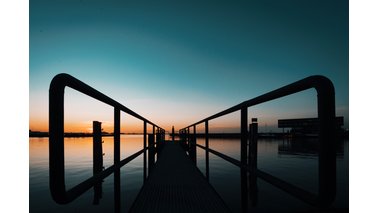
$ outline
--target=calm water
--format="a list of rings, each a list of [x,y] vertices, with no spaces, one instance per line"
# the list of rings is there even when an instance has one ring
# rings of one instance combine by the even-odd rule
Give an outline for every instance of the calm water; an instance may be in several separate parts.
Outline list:
[[[102,197],[98,205],[93,205],[93,199],[94,193],[92,189],[88,191],[71,203],[66,205],[56,204],[52,199],[49,192],[48,163],[48,138],[29,138],[29,144],[30,150],[29,169],[30,191],[30,212],[81,212],[85,211],[96,212],[114,212],[114,178],[112,174],[104,180]],[[300,141],[296,142],[273,139],[260,139],[258,143],[258,167],[262,170],[314,193],[317,193],[318,158],[316,152],[316,143],[312,141]],[[92,175],[92,138],[65,138],[65,166],[66,188],[71,188]],[[232,210],[236,212],[240,212],[240,170],[235,166],[214,155],[210,154],[210,182]],[[258,212],[266,212],[279,211],[283,212],[304,211],[310,209],[308,205],[263,181],[258,179],[258,205],[252,209]],[[143,156],[141,155],[130,163],[121,168],[121,212],[127,212],[143,183]],[[337,195],[333,206],[339,208],[348,208],[349,156],[348,141],[344,141],[338,148],[337,167]],[[210,139],[210,148],[217,150],[239,160],[240,146],[239,140],[231,139]],[[121,160],[143,148],[143,137],[138,135],[121,135]],[[113,137],[103,137],[104,167],[109,167],[113,162]],[[197,150],[197,164],[201,171],[205,174],[205,152],[201,149]],[[198,144],[204,144],[204,139],[198,139]]]

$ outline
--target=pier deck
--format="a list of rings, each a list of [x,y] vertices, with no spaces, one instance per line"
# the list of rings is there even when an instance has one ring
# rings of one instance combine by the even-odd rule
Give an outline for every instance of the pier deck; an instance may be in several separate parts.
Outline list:
[[[131,208],[130,212],[178,212],[182,213],[189,212],[230,212],[229,209],[221,198],[207,181],[198,169],[186,154],[178,143],[166,142],[155,165],[154,169],[139,193]]]

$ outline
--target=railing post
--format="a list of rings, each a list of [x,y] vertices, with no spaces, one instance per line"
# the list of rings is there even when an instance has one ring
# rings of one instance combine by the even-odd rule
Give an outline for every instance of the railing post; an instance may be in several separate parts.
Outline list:
[[[190,145],[191,149],[190,147],[191,157],[195,165],[197,165],[197,153],[196,149],[197,151],[196,140],[196,127],[194,124],[193,129],[193,134],[192,139]]]
[[[317,88],[318,96],[318,106],[319,130],[319,202],[321,207],[325,207],[331,204],[334,199],[336,192],[336,138],[335,134],[336,130],[335,111],[335,98],[334,89],[332,84],[330,80],[328,85],[322,83],[321,87]]]
[[[114,164],[117,165],[119,164],[120,160],[120,109],[116,108],[114,108]]]
[[[152,130],[153,139],[153,143],[155,143],[155,138],[156,134],[155,130],[156,126],[154,124]]]
[[[249,127],[250,136],[249,143],[248,152],[249,150],[248,160],[248,164],[252,171],[249,175],[249,183],[252,206],[256,206],[257,202],[257,195],[258,197],[257,190],[257,147],[258,131],[258,127],[257,118],[252,118],[252,122]]]
[[[190,129],[188,126],[187,131],[187,135],[185,144],[186,146],[185,145],[186,151],[188,151],[189,154],[189,148],[190,144],[189,146],[190,134]]]
[[[175,134],[174,130],[174,126],[172,126],[172,142],[174,142]]]
[[[155,146],[156,140],[156,127],[154,124],[152,129],[153,141],[153,146],[154,156],[153,160],[155,164],[155,159],[156,149],[154,149],[158,147]]]
[[[159,126],[156,130],[156,151],[157,159],[159,158],[160,148],[160,129]]]
[[[114,173],[114,198],[115,212],[120,212],[120,168],[118,167],[120,162],[120,109],[116,108],[114,108],[114,164],[116,167]]]
[[[147,160],[146,157],[147,149],[146,151],[147,139],[147,123],[148,122],[144,121],[143,128],[143,150],[144,148],[143,157],[143,169],[144,183],[145,183],[147,176],[147,162],[146,164]]]
[[[120,164],[120,110],[139,119],[147,121],[146,119],[117,102],[77,79],[67,74],[57,74],[50,83],[49,94],[49,182],[50,190],[53,200],[60,204],[66,204],[74,200],[88,190],[94,187],[114,171],[114,186],[115,212],[119,212],[120,208],[120,175],[119,177]],[[111,106],[114,107],[114,129],[113,133],[114,137],[114,165],[102,171],[82,182],[70,189],[66,190],[65,180],[64,149],[64,93],[65,87],[69,87],[84,94]],[[95,126],[101,123],[94,124],[93,164],[93,172],[95,173],[101,169],[103,164],[101,146],[101,125]],[[140,155],[142,151],[139,151],[131,156],[124,159],[126,163]],[[145,131],[144,147],[146,147],[146,129]],[[144,162],[147,163],[145,158]],[[146,179],[146,171],[145,176]]]
[[[206,150],[205,154],[206,162],[206,179],[209,183],[209,135],[208,124],[208,120],[206,120],[205,123],[205,144]]]
[[[157,157],[158,158],[159,158],[163,145],[162,137],[163,133],[162,134],[163,130],[160,128],[157,129],[156,141]]]
[[[241,185],[241,206],[242,212],[247,212],[248,208],[248,198],[247,177],[247,170],[243,168],[243,166],[247,166],[247,151],[248,131],[248,109],[247,107],[243,107],[242,109],[241,107],[241,136],[240,134],[241,139],[240,160],[242,166],[240,169]]]
[[[154,162],[155,155],[154,140],[154,136],[153,134],[149,134],[148,137],[148,175],[149,177],[153,169],[155,161]]]
[[[53,198],[56,202],[62,203],[67,199],[66,192],[65,184],[64,151],[64,87],[61,87],[59,80],[55,77],[54,78],[50,85],[49,94],[49,183],[51,194]]]
[[[103,170],[103,156],[102,143],[101,126],[101,122],[95,121],[93,121],[93,175],[95,175],[99,173]],[[95,205],[99,204],[99,201],[102,197],[102,182],[99,182],[94,185],[93,190],[94,188],[94,197],[93,204]]]

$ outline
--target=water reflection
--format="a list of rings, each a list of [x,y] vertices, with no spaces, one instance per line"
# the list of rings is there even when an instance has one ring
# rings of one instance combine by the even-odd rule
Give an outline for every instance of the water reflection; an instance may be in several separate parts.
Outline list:
[[[83,211],[98,212],[127,212],[137,195],[143,183],[143,156],[140,156],[120,169],[119,173],[115,173],[106,178],[73,202],[64,206],[56,204],[51,198],[48,186],[48,138],[30,138],[29,142],[30,152],[29,190],[30,204],[30,212],[79,212]],[[271,139],[261,139],[258,143],[258,168],[291,183],[295,183],[299,186],[316,193],[318,185],[317,180],[317,163],[316,148],[313,141],[306,142]],[[240,174],[239,168],[210,153],[209,165],[210,182],[216,190],[234,212],[240,212],[240,201],[241,197]],[[66,163],[70,162],[70,166],[66,166],[67,185],[73,186],[86,179],[92,175],[92,138],[67,138],[65,142],[66,146]],[[258,178],[257,184],[258,188],[258,196],[257,205],[251,209],[256,212],[282,212],[305,211],[311,208],[307,205],[283,192]],[[348,142],[343,140],[338,149],[337,170],[337,192],[336,199],[332,207],[337,208],[348,208]],[[239,159],[240,147],[240,141],[236,139],[210,139],[210,148]],[[122,135],[121,140],[121,159],[143,148],[143,136]],[[103,162],[105,169],[113,163],[113,137],[104,137],[103,150]],[[205,175],[205,152],[197,148],[197,165]],[[198,137],[198,143],[203,144],[202,139]]]
[[[74,201],[66,205],[59,205],[52,200],[49,189],[48,138],[29,138],[29,212],[79,212],[83,211],[98,212],[111,212],[116,210],[115,201],[116,195],[114,186],[117,181],[117,177],[112,174],[100,182],[97,182],[92,189],[86,192]],[[66,187],[69,189],[92,176],[94,171],[92,163],[93,157],[93,140],[91,136],[86,138],[65,138],[65,167]],[[129,209],[143,183],[143,156],[140,156],[124,166],[120,170],[120,184],[118,184],[120,205],[120,211],[125,212]],[[143,137],[139,135],[121,135],[121,153],[122,159],[127,157],[143,148]],[[103,137],[103,164],[104,170],[113,164],[113,137]]]
[[[302,140],[288,140],[265,138],[258,140],[258,168],[284,181],[292,184],[307,191],[318,194],[318,150],[317,139]],[[215,155],[210,154],[210,182],[221,196],[234,212],[241,212],[241,207],[240,203],[241,195],[240,181],[241,177],[238,167],[230,163]],[[314,208],[309,205],[293,197],[285,192],[258,178],[257,191],[251,190],[249,196],[251,200],[249,209],[258,212],[274,212],[279,210],[283,212],[302,211]],[[340,141],[337,145],[337,193],[332,208],[348,209],[348,148],[348,141]],[[236,139],[210,139],[210,148],[225,154],[239,160],[240,158],[240,140]],[[197,165],[205,176],[205,150],[199,149],[197,155]],[[204,144],[203,140],[199,138],[197,143]],[[271,205],[275,203],[279,205]]]
[[[295,139],[285,138],[279,143],[278,148],[278,154],[283,155],[296,155],[306,157],[315,157],[318,155],[319,151],[318,152],[319,146],[318,139],[316,138],[309,138]],[[338,140],[336,144],[336,152],[338,157],[343,157],[344,155],[344,144],[342,140]]]

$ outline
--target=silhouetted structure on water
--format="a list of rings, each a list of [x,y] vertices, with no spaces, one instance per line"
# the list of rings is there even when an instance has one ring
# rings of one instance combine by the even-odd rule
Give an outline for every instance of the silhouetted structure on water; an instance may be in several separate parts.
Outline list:
[[[165,130],[119,103],[80,81],[67,74],[59,74],[51,81],[49,99],[49,147],[50,189],[52,197],[57,203],[64,204],[71,202],[93,187],[95,191],[93,204],[97,204],[101,197],[101,181],[113,173],[114,179],[114,198],[115,212],[120,212],[121,199],[120,194],[120,168],[143,153],[143,177],[144,185],[130,211],[139,212],[165,212],[169,211],[192,212],[204,211],[211,212],[229,212],[228,208],[209,183],[209,152],[227,161],[240,168],[240,180],[241,198],[240,203],[242,212],[248,212],[252,206],[258,205],[258,188],[257,179],[259,178],[295,197],[313,206],[318,210],[327,210],[331,205],[336,195],[336,145],[335,102],[333,85],[328,79],[322,76],[311,76],[234,106],[197,122],[179,130],[180,141],[175,140],[174,127],[172,127],[172,135],[173,141],[165,141]],[[253,118],[249,125],[248,120],[248,108],[266,102],[305,90],[315,88],[317,92],[318,108],[319,140],[319,188],[317,194],[305,190],[260,170],[257,166],[257,150],[258,126],[257,119]],[[114,108],[114,164],[108,168],[102,169],[101,122],[94,122],[93,169],[93,176],[68,190],[65,186],[64,165],[64,121],[63,117],[64,107],[64,90],[66,86],[83,93],[107,104]],[[212,149],[209,146],[209,121],[240,110],[240,161]],[[121,111],[143,121],[143,148],[125,159],[120,160],[120,117]],[[205,150],[206,172],[205,177],[196,169],[197,147]],[[205,124],[205,145],[197,144],[197,139],[196,127],[200,124]],[[152,125],[152,132],[147,132],[147,125]],[[156,200],[156,198],[166,198],[167,200]],[[158,160],[156,163],[155,154]]]

